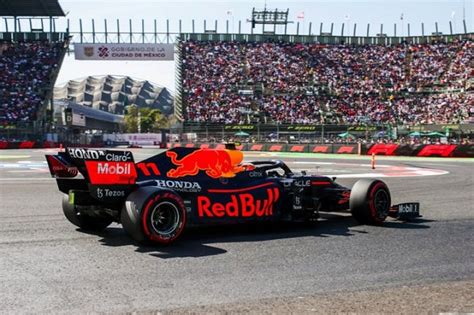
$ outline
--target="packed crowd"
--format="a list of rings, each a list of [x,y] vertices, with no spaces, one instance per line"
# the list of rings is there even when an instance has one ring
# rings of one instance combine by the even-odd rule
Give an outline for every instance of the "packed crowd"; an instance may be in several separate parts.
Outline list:
[[[47,89],[51,88],[53,72],[57,67],[63,50],[64,43],[51,43],[39,41],[25,42],[12,43],[10,42],[0,43],[0,126],[16,125],[20,122],[31,122],[35,120],[38,108],[42,105],[45,100]]]
[[[182,79],[186,109],[185,116],[188,121],[234,123],[251,122],[251,113],[256,113],[260,122],[299,123],[345,123],[349,124],[368,123],[458,123],[468,120],[474,108],[474,42],[470,40],[445,43],[354,46],[342,45],[279,43],[209,42],[186,41],[182,43]]]

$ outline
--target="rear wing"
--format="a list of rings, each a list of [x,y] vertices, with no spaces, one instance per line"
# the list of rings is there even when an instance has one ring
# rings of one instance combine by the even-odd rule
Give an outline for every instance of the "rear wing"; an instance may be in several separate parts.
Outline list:
[[[135,184],[137,176],[133,155],[130,151],[122,151],[80,148],[66,148],[65,152],[60,152],[56,155],[46,155],[46,157],[51,175],[55,178],[59,179],[64,178],[76,178],[80,172],[86,182],[93,185],[126,185]]]

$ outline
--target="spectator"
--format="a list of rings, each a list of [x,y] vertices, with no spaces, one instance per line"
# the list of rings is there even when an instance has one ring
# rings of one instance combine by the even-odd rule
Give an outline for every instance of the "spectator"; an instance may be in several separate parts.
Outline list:
[[[256,115],[260,122],[295,123],[305,124],[316,123],[336,124],[385,123],[413,124],[418,123],[460,123],[472,117],[474,97],[471,84],[474,73],[473,55],[474,43],[470,40],[446,43],[383,45],[367,45],[355,46],[343,45],[248,42],[183,42],[183,87],[185,94],[186,111],[185,116],[189,122],[251,123]]]
[[[16,125],[20,122],[24,122],[28,123],[36,120],[37,112],[45,100],[46,94],[52,83],[52,73],[57,67],[64,47],[64,43],[51,43],[39,41],[32,42],[2,43],[0,51],[0,126]]]

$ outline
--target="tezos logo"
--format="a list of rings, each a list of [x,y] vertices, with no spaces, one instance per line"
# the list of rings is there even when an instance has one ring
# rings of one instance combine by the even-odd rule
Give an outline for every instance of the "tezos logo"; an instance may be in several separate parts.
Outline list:
[[[102,199],[102,198],[121,197],[125,197],[125,191],[121,190],[114,190],[106,188],[97,188],[97,198]]]

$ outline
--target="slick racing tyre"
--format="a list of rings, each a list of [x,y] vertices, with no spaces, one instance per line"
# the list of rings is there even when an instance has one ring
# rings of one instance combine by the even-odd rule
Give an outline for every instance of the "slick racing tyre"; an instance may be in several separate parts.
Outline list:
[[[362,224],[381,225],[386,218],[390,210],[391,200],[389,189],[385,183],[379,180],[369,179],[361,179],[355,183],[351,191],[350,200],[350,207],[352,215],[358,222]]]
[[[103,230],[112,223],[113,220],[111,218],[99,217],[94,217],[79,213],[75,205],[69,203],[68,195],[64,195],[62,201],[62,206],[63,212],[66,218],[73,224],[82,229],[86,231],[93,231],[98,232]]]
[[[173,242],[180,236],[184,229],[186,222],[186,210],[183,201],[180,196],[171,191],[149,186],[140,188],[129,195],[121,212],[121,222],[126,232],[135,240],[139,242],[150,242],[158,244],[168,244]]]

